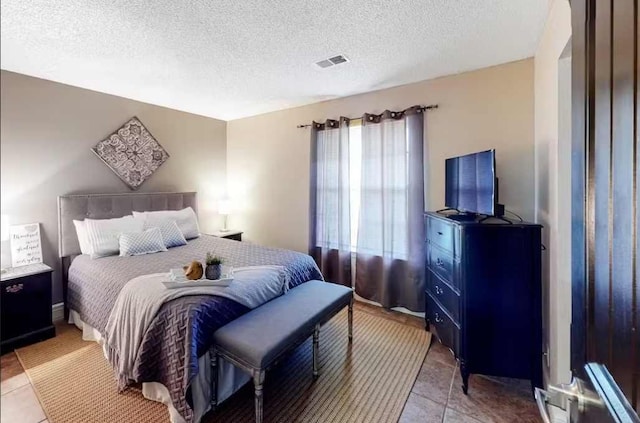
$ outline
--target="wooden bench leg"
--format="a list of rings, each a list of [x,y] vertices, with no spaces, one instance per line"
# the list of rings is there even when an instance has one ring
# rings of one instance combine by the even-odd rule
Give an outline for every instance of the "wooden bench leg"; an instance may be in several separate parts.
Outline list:
[[[211,381],[211,399],[210,403],[211,407],[211,410],[215,410],[217,403],[218,374],[218,356],[216,348],[212,346],[209,351],[210,355]]]
[[[317,378],[319,374],[318,368],[319,344],[319,337],[320,325],[316,324],[313,335],[313,347],[312,351],[313,359],[313,374],[314,378]]]
[[[354,303],[353,297],[350,301],[348,308],[348,339],[350,343],[352,342],[353,338],[353,301]]]
[[[263,386],[265,374],[264,370],[254,370],[253,375],[254,384],[255,390],[255,423],[262,423],[263,419]]]

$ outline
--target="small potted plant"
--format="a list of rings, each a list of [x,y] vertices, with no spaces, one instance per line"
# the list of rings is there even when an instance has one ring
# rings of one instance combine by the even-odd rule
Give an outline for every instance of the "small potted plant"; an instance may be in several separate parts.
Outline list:
[[[220,257],[214,255],[209,252],[206,256],[206,264],[205,275],[206,279],[213,280],[220,279],[221,275],[221,270],[223,259]]]

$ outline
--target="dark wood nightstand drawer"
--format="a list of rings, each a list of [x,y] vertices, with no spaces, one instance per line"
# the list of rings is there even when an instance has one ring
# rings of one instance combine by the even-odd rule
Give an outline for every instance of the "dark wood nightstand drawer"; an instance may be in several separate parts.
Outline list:
[[[449,285],[441,279],[432,271],[429,268],[426,275],[427,289],[429,293],[434,298],[438,300],[440,304],[444,307],[451,317],[459,324],[460,322],[460,303],[459,305],[460,298],[459,294],[454,291]]]
[[[55,330],[52,324],[52,270],[17,277],[2,281],[0,285],[0,304],[1,316],[0,329],[1,351],[5,352],[17,347],[48,338],[55,335]]]
[[[456,357],[459,357],[460,347],[460,328],[448,315],[443,309],[443,307],[433,297],[427,290],[426,295],[426,317],[431,325],[434,326],[441,343],[446,346],[452,349]]]
[[[429,216],[428,215],[427,220],[426,238],[429,242],[449,252],[454,256],[458,255],[457,246],[457,232],[454,225],[444,220]]]
[[[452,286],[459,290],[458,279],[454,273],[456,269],[455,264],[456,264],[453,255],[449,252],[438,247],[430,243],[427,246],[427,267]]]

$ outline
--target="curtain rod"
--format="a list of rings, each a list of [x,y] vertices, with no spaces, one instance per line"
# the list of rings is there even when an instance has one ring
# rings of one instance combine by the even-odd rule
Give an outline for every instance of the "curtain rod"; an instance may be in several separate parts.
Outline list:
[[[433,105],[422,106],[419,108],[423,111],[436,109],[439,107],[438,104],[431,104]],[[301,124],[296,126],[298,127],[296,128],[304,128],[314,126],[311,124]],[[361,117],[357,117],[359,118],[349,118],[352,120],[361,119]]]

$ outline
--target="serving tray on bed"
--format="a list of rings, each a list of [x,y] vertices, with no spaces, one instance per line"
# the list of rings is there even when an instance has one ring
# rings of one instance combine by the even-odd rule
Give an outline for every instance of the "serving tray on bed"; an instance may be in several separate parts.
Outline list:
[[[205,279],[205,278],[194,280],[188,280],[181,269],[171,269],[168,275],[169,279],[168,281],[163,281],[162,284],[168,289],[172,289],[188,287],[204,287],[209,286],[224,287],[228,287],[234,278],[229,275],[222,275],[222,278],[214,280]]]
[[[209,286],[224,287],[228,287],[233,280],[233,278],[222,278],[215,280],[202,279],[194,280],[189,280],[163,281],[162,284],[168,289],[172,289],[190,287],[202,287]]]

